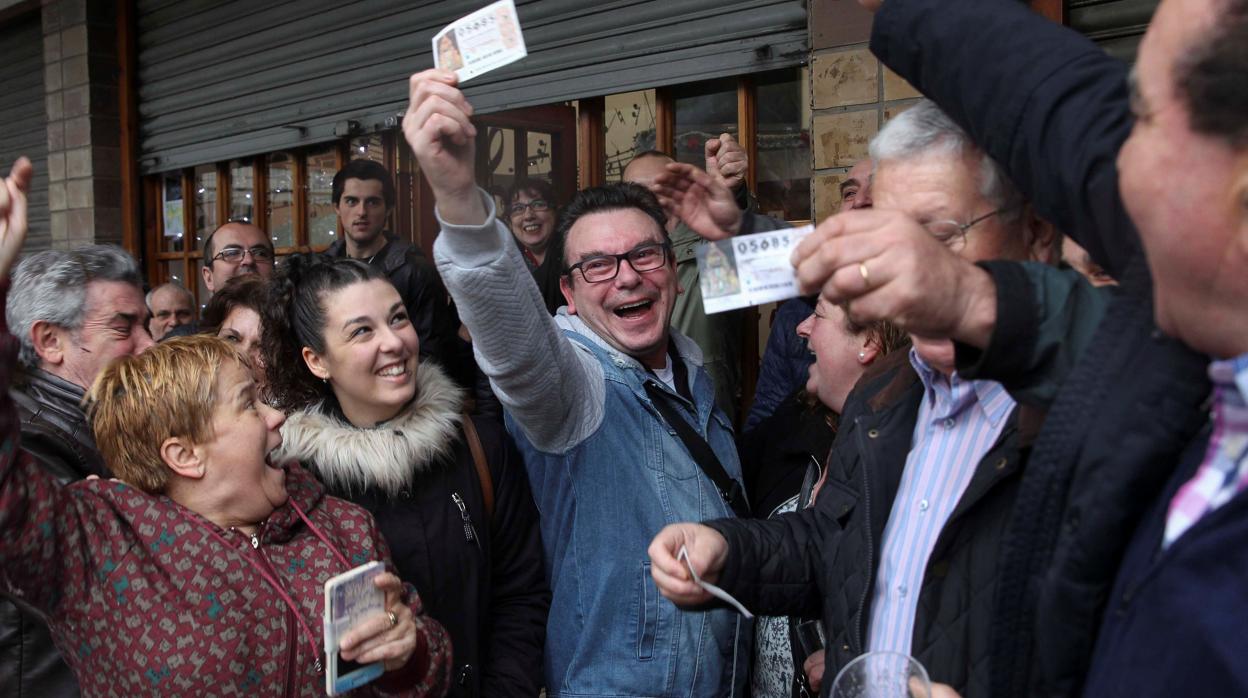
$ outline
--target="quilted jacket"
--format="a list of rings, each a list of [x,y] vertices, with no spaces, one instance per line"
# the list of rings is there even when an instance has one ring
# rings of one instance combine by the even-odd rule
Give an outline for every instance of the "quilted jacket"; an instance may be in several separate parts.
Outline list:
[[[707,522],[727,538],[730,552],[718,583],[753,611],[770,615],[811,615],[821,611],[827,637],[825,677],[834,677],[845,664],[865,651],[867,628],[883,534],[909,451],[923,388],[906,352],[894,352],[868,371],[848,400],[832,452],[828,475],[813,509],[764,522],[727,520]],[[988,696],[989,635],[1000,539],[1013,502],[1028,445],[1040,420],[1037,411],[1016,407],[995,444],[981,460],[970,483],[938,539],[927,565],[917,607],[912,652],[934,679],[952,685],[966,698]]]
[[[374,559],[389,560],[389,553],[370,515],[357,506],[324,495],[323,487],[298,465],[289,467],[286,486],[291,499],[264,522],[255,536],[222,529],[166,497],[148,495],[128,485],[103,479],[61,486],[20,448],[17,413],[6,393],[0,403],[0,586],[47,615],[55,642],[79,680],[83,695],[168,696],[321,696],[325,690],[321,669],[323,582],[349,568]],[[418,643],[411,662],[362,691],[376,693],[386,689],[409,695],[440,695],[447,683],[450,665],[449,643],[442,627],[421,614],[420,600],[410,592],[408,602],[417,615]],[[0,393],[8,390],[16,351],[16,340],[0,324]],[[298,607],[298,617],[258,569],[279,582]]]

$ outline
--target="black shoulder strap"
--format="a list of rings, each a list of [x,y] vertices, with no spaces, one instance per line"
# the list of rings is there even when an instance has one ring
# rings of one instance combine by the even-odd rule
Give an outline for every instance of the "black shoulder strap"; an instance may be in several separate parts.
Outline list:
[[[674,430],[698,466],[714,484],[724,500],[738,517],[745,518],[750,516],[749,506],[742,486],[728,475],[708,443],[678,412],[671,402],[672,397],[652,382],[647,380],[645,388],[652,402],[664,419]]]

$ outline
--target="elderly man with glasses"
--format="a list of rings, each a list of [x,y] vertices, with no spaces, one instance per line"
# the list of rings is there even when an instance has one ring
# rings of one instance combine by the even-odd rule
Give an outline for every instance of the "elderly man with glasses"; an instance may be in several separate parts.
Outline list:
[[[230,278],[254,272],[267,280],[272,274],[275,258],[273,245],[265,233],[255,225],[242,221],[230,221],[217,228],[204,242],[202,275],[205,286],[211,293],[222,287]]]
[[[493,199],[475,185],[472,112],[451,73],[433,70],[414,76],[404,131],[434,192],[442,231],[434,246],[436,262],[472,336],[477,357],[505,408],[508,428],[519,445],[541,515],[541,528],[552,592],[544,670],[549,696],[742,696],[748,667],[749,622],[727,609],[687,615],[659,597],[649,572],[645,546],[667,522],[745,514],[740,469],[729,421],[715,405],[715,393],[696,344],[669,326],[678,290],[675,262],[665,230],[667,215],[652,193],[633,183],[582,190],[562,211],[555,235],[563,241],[562,292],[566,305],[550,318],[511,233],[495,217]]]
[[[992,600],[998,574],[997,551],[1021,476],[1028,445],[1043,415],[1015,402],[1000,383],[962,379],[955,370],[953,342],[913,336],[911,352],[894,352],[871,367],[847,399],[815,506],[795,516],[765,521],[726,521],[668,526],[650,546],[655,579],[664,595],[683,606],[707,603],[713,599],[692,582],[677,553],[685,546],[700,576],[721,586],[758,614],[823,617],[827,652],[811,656],[805,667],[816,688],[856,656],[872,650],[912,654],[926,666],[933,680],[949,683],[969,696],[986,696]],[[999,167],[933,104],[923,101],[889,122],[872,142],[874,210],[848,213],[846,220],[899,220],[928,234],[900,241],[886,229],[874,241],[882,251],[907,242],[921,246],[915,258],[926,259],[943,244],[963,259],[976,262],[999,259],[1056,262],[1055,232],[1034,215]],[[873,273],[870,260],[846,270],[869,286]]]

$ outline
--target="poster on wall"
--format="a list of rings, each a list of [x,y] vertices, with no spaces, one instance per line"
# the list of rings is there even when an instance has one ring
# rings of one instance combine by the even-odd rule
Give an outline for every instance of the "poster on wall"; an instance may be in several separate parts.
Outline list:
[[[184,207],[180,180],[176,178],[166,178],[164,184],[162,215],[164,236],[171,238],[182,238],[184,234]]]
[[[466,16],[452,23],[436,34],[432,41],[434,62],[436,68],[456,71],[460,83],[525,57],[527,52],[513,0],[501,0]]]

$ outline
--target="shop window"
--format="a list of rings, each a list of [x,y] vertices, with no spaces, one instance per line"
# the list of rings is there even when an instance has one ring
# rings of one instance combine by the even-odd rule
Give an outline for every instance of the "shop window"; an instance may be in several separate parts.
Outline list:
[[[194,225],[194,245],[198,247],[203,241],[218,226],[217,193],[217,174],[216,167],[212,165],[205,165],[194,168],[192,187],[193,191],[194,211],[193,215]]]
[[[775,71],[752,77],[756,91],[755,163],[755,188],[759,212],[776,218],[793,221],[810,219],[811,144],[810,139],[811,114],[808,98],[808,71],[804,68]]]
[[[266,204],[266,226],[275,248],[284,248],[293,247],[295,243],[294,227],[295,215],[295,184],[297,180],[295,170],[295,158],[289,153],[276,153],[268,156]]]
[[[308,153],[306,157],[306,227],[309,244],[314,247],[327,247],[337,239],[338,222],[336,212],[332,204],[332,179],[339,168],[338,159],[338,149],[332,146],[327,149]]]
[[[705,163],[704,143],[726,132],[735,136],[739,133],[738,116],[738,81],[735,77],[679,86],[670,90],[674,110],[673,154],[676,160],[703,167]]]
[[[229,220],[234,221],[254,222],[255,216],[255,197],[254,164],[249,160],[245,161],[235,160],[230,163],[229,168],[230,187]]]
[[[605,96],[604,102],[603,124],[605,132],[604,142],[605,154],[605,182],[612,183],[622,181],[623,169],[637,153],[656,149],[656,91],[651,89]]]

